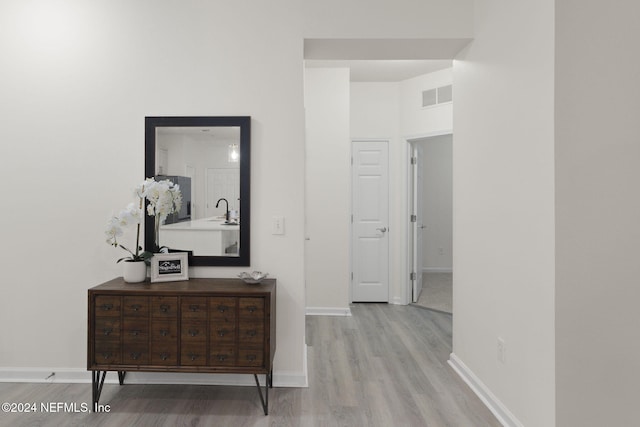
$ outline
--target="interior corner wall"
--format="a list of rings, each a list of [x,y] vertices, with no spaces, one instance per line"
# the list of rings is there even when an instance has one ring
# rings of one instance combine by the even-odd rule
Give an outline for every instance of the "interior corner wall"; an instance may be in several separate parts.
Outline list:
[[[640,178],[640,58],[635,54],[640,36],[640,4],[636,2],[618,2],[611,4],[573,0],[556,0],[556,243],[556,401],[558,426],[638,426],[640,410],[637,400],[640,377],[640,341],[638,337],[640,289],[640,200],[638,189]]]
[[[454,61],[454,119],[453,162],[454,166],[453,275],[453,353],[478,381],[484,391],[514,424],[542,427],[555,426],[554,283],[555,279],[554,204],[554,0],[518,2],[499,0],[475,1],[475,39]],[[498,338],[504,340],[505,362],[498,361]]]
[[[350,196],[351,150],[349,134],[350,101],[349,90],[349,68],[305,68],[305,97],[306,131],[305,154],[305,264],[306,307],[320,313],[348,309],[350,301]]]

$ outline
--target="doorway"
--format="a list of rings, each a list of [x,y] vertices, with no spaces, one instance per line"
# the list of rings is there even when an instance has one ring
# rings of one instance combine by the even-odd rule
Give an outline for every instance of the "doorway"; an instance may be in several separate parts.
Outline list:
[[[410,150],[409,198],[410,206],[409,244],[410,252],[410,292],[412,303],[427,308],[452,314],[452,280],[453,270],[452,247],[452,133],[409,140]]]
[[[385,140],[352,141],[352,234],[351,238],[352,256],[352,275],[351,298],[352,302],[389,302],[389,186],[389,143]]]

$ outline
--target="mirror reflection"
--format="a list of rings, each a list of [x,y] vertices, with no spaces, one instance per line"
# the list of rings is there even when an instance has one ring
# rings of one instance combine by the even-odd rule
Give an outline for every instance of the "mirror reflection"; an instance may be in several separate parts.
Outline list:
[[[248,200],[244,200],[243,188],[248,199],[249,175],[248,159],[249,153],[249,118],[241,117],[176,117],[154,118],[148,117],[146,134],[146,176],[154,175],[157,181],[167,179],[180,186],[183,202],[181,210],[169,216],[159,228],[157,244],[175,251],[189,251],[191,265],[249,265],[248,255]],[[146,235],[146,243],[150,240]]]

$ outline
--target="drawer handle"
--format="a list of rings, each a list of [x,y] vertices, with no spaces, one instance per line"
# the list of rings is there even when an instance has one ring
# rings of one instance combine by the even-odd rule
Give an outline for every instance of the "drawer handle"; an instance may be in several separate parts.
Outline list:
[[[254,354],[250,354],[248,355],[247,356],[247,360],[252,362],[256,360],[256,356]]]
[[[166,353],[161,353],[160,356],[161,360],[165,361],[166,360],[169,358],[169,354],[165,352]]]
[[[139,330],[132,330],[131,333],[131,335],[136,336],[137,336],[142,332]]]
[[[227,356],[226,354],[218,354],[217,357],[218,361],[222,362],[226,360]]]
[[[199,330],[195,329],[189,329],[188,332],[190,336],[194,337],[198,335],[199,334]]]
[[[199,356],[198,354],[193,353],[189,353],[189,355],[188,355],[191,360],[191,361],[195,361]]]
[[[190,311],[195,312],[199,311],[199,305],[191,304],[193,305],[189,305],[189,307]]]
[[[255,337],[257,333],[256,330],[248,330],[247,333],[247,335],[251,337]]]
[[[161,304],[160,307],[160,311],[164,312],[165,313],[169,311],[170,307],[169,305],[165,304]]]
[[[250,313],[256,312],[257,308],[256,306],[248,306],[247,309]]]
[[[103,328],[103,332],[105,336],[106,336],[110,335],[113,331],[113,328]]]
[[[139,311],[141,307],[141,305],[139,304],[134,304],[132,306],[131,304],[131,308],[134,310],[132,311]]]
[[[141,353],[137,352],[132,352],[131,354],[130,352],[130,356],[133,360],[137,360],[140,357]]]
[[[224,337],[228,332],[228,330],[224,329],[220,330],[219,330],[218,334],[220,337]]]
[[[113,304],[103,304],[101,307],[102,310],[104,311],[108,311],[112,309],[113,308]]]
[[[160,331],[160,335],[163,336],[163,337],[168,335],[169,333],[169,331],[165,329],[161,329]]]
[[[222,313],[223,313],[228,310],[228,306],[224,305],[219,305],[218,307],[218,311]]]
[[[102,353],[103,358],[106,360],[110,359],[112,357],[112,353],[108,352],[110,353]]]

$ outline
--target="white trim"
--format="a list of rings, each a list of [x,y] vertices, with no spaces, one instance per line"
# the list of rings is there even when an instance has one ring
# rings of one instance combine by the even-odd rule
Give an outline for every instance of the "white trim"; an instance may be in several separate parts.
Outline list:
[[[439,136],[452,135],[454,133],[452,129],[444,129],[440,130],[429,132],[410,135],[402,137],[404,140],[409,143],[417,141],[423,139]]]
[[[408,303],[405,303],[404,299],[402,297],[394,296],[389,302],[389,304],[400,305],[408,305]]]
[[[453,273],[453,269],[451,268],[430,267],[429,267],[427,267],[422,269],[423,273]]]
[[[350,309],[351,308],[325,307],[306,307],[306,312],[304,313],[308,316],[344,316],[349,317],[352,315]]]
[[[255,380],[251,374],[217,374],[183,373],[130,372],[128,371],[125,382],[129,384],[160,384],[213,385],[255,386]],[[91,373],[85,369],[71,368],[0,368],[0,382],[29,383],[91,383]],[[274,371],[273,382],[275,387],[308,387],[307,358],[306,344],[304,350],[304,364],[302,372]],[[118,376],[110,373],[105,378],[105,383],[112,384],[118,384]],[[51,376],[51,372],[56,374]]]
[[[508,427],[525,427],[508,409],[488,388],[454,353],[451,353],[448,362],[453,369],[489,409],[503,426]]]

